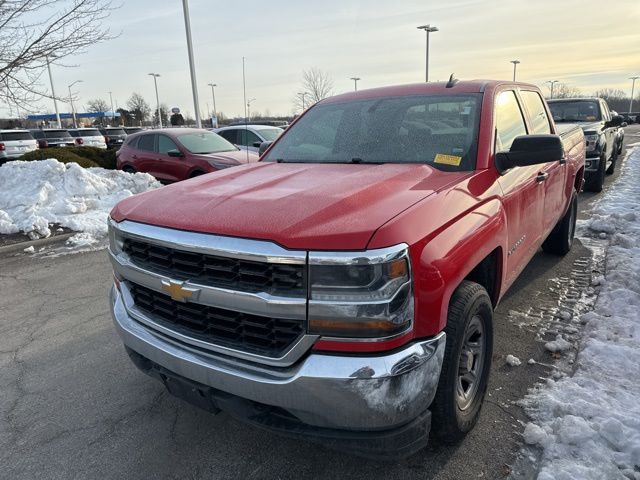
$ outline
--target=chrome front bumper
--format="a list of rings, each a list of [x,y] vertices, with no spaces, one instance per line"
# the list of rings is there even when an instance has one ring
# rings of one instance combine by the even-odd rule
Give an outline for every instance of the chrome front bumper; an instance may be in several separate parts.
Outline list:
[[[433,400],[437,387],[444,354],[445,337],[444,332],[431,339],[414,343],[394,352],[376,356],[352,356],[333,354],[312,353],[290,367],[270,367],[210,353],[189,346],[149,329],[129,316],[119,291],[114,286],[111,291],[111,310],[116,327],[126,346],[144,357],[178,375],[193,381],[248,400],[284,409],[307,425],[344,430],[386,430],[406,424],[424,412]]]

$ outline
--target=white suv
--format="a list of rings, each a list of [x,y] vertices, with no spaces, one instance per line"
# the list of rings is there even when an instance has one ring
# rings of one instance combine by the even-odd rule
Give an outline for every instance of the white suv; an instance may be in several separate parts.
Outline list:
[[[38,145],[36,141],[28,130],[19,130],[14,129],[10,130],[0,130],[0,164],[4,163],[5,161],[15,159],[31,151],[38,149]]]
[[[68,130],[71,136],[75,138],[75,142],[77,146],[89,146],[97,148],[106,149],[107,147],[103,134],[96,128],[79,128],[77,129],[70,129]]]

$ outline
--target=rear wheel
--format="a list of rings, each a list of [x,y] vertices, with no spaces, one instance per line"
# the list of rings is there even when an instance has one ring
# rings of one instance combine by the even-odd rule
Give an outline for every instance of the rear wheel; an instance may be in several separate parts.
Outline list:
[[[125,172],[130,173],[136,173],[136,170],[132,167],[128,165],[126,166],[124,166],[122,170]]]
[[[559,221],[542,245],[543,250],[548,253],[558,255],[565,255],[570,251],[574,238],[577,215],[577,195],[574,190],[568,210],[565,214]]]
[[[590,172],[590,177],[586,180],[584,188],[587,191],[596,192],[600,192],[602,191],[605,179],[606,165],[606,153],[604,153],[600,156],[598,170],[595,172]]]
[[[444,359],[436,396],[431,406],[433,434],[445,443],[457,443],[474,427],[478,419],[487,387],[492,358],[493,344],[492,305],[486,290],[478,283],[463,281],[453,294],[448,313],[447,325],[444,331],[447,335]]]
[[[611,161],[611,165],[607,168],[606,173],[606,174],[610,175],[614,173],[619,153],[618,151],[618,147],[615,147],[612,153]]]

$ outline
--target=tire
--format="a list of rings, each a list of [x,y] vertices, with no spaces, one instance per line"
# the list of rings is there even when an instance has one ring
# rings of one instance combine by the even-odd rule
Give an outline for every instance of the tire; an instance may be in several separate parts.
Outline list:
[[[577,214],[577,195],[574,190],[568,210],[558,222],[552,231],[542,244],[542,248],[546,253],[563,256],[567,254],[571,249],[574,237]]]
[[[593,172],[586,182],[584,187],[585,191],[596,192],[601,192],[604,184],[606,171],[606,163],[605,152],[600,157],[599,167],[597,172]]]
[[[133,167],[126,165],[128,166],[124,166],[122,170],[125,172],[130,173],[136,173],[136,171]]]
[[[615,147],[612,153],[611,160],[611,164],[607,169],[605,174],[610,175],[614,173],[618,157],[618,149],[619,148]]]
[[[459,442],[476,425],[487,388],[493,350],[493,310],[491,301],[485,289],[479,284],[464,280],[454,293],[449,306],[447,324],[444,331],[447,335],[443,365],[435,398],[430,408],[432,413],[432,432],[442,443],[451,444]],[[475,379],[473,385],[468,380],[475,369]]]

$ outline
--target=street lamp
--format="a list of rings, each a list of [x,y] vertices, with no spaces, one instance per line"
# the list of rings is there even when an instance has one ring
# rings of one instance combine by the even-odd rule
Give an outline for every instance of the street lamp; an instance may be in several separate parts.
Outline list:
[[[111,106],[111,123],[113,126],[113,123],[115,116],[114,106],[112,94],[112,91],[107,92],[109,93]]]
[[[635,81],[640,78],[640,76],[634,76],[629,78],[632,79],[632,87],[630,103],[629,110],[629,115],[631,114],[632,110],[633,103],[634,89],[635,85]]]
[[[188,53],[193,99],[196,124],[197,129],[202,127],[201,122],[198,97],[196,76],[195,69],[192,44],[190,20],[189,13],[188,0],[183,0],[183,7]]]
[[[437,32],[438,28],[434,26],[428,24],[417,27],[417,29],[424,30],[426,33],[426,55],[425,78],[425,82],[429,82],[429,34],[432,32]]]
[[[47,55],[46,60],[50,82],[51,87],[52,97],[54,103],[54,107],[56,114],[57,126],[58,128],[62,128],[59,111],[58,108],[57,101],[54,88],[53,80],[50,65],[49,58]]]
[[[252,98],[247,101],[247,122],[250,123],[250,107],[252,102],[256,100],[256,98]]]
[[[557,80],[553,80],[544,82],[550,84],[550,99],[553,99],[554,85],[554,84],[560,82]]]
[[[362,79],[359,77],[350,77],[350,79],[354,81],[354,91],[358,92],[357,91],[357,82]]]
[[[78,83],[82,83],[82,80],[77,80],[72,83],[72,84],[68,85],[69,95],[69,100],[71,108],[73,121],[74,128],[77,128],[77,124],[76,115],[73,103],[71,88],[74,85]]]
[[[155,89],[157,104],[157,110],[158,116],[159,128],[163,128],[161,115],[159,98],[158,91],[157,82],[157,78],[160,77],[160,74],[154,73],[149,73],[148,75],[152,76],[154,80]],[[198,115],[197,112],[196,115]]]
[[[213,100],[213,115],[216,119],[216,125],[212,128],[217,128],[218,124],[217,117],[217,111],[216,107],[215,94],[214,87],[216,87],[218,85],[214,83],[210,83],[208,84],[211,88]]]
[[[516,79],[516,69],[517,65],[521,63],[520,61],[516,59],[517,60],[511,60],[510,63],[513,63],[514,67],[513,68],[513,80],[515,83]]]
[[[298,92],[298,95],[301,97],[302,101],[302,110],[304,111],[306,107],[305,102],[305,97],[307,94],[307,92]]]

